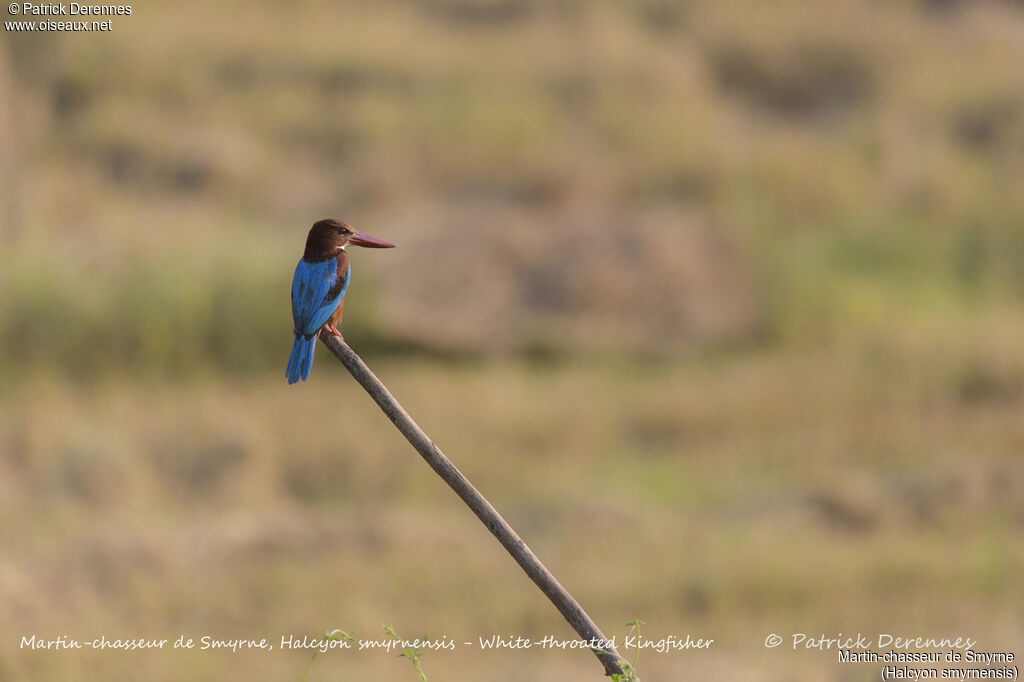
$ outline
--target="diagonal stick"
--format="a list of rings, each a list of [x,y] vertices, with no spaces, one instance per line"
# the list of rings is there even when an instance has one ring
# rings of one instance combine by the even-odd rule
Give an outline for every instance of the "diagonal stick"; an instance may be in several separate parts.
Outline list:
[[[553,575],[497,511],[427,436],[357,354],[338,336],[322,331],[319,339],[340,361],[437,474],[451,487],[484,524],[552,603],[583,640],[588,642],[609,675],[624,675],[619,663],[620,658],[614,647],[580,605],[561,585]]]

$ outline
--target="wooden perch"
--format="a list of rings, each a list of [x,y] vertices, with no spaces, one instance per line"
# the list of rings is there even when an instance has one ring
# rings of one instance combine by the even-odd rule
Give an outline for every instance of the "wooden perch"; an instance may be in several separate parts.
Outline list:
[[[527,545],[495,509],[427,436],[356,353],[339,337],[324,331],[319,338],[340,361],[377,404],[385,414],[433,469],[459,496],[484,524],[554,605],[583,640],[591,643],[592,649],[604,667],[607,675],[623,675],[619,654],[578,602],[567,592]]]

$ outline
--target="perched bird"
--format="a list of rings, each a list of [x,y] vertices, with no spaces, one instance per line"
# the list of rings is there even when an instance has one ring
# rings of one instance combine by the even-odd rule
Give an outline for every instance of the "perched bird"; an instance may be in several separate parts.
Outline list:
[[[316,336],[324,325],[333,334],[341,336],[336,326],[341,322],[344,299],[350,280],[351,270],[346,247],[352,245],[373,248],[392,248],[393,244],[359,232],[344,222],[332,219],[323,219],[314,223],[308,235],[303,255],[296,266],[292,287],[292,310],[294,325],[294,341],[286,372],[289,385],[308,378],[313,362]]]

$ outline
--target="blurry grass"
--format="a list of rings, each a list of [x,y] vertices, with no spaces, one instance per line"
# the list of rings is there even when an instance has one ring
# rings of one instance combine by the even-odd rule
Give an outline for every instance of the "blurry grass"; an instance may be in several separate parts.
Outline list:
[[[643,673],[652,679],[845,679],[829,660],[758,656],[765,631],[967,632],[991,650],[1011,649],[1024,631],[1021,450],[1024,391],[1024,88],[1020,34],[1024,15],[1014,3],[678,2],[424,0],[335,4],[313,0],[300,5],[153,3],[99,43],[70,36],[5,35],[0,70],[10,163],[0,193],[0,536],[6,551],[0,567],[1,642],[25,633],[130,636],[186,631],[224,636],[307,634],[338,626],[367,633],[390,621],[402,632],[557,634],[564,625],[474,520],[434,478],[322,348],[310,383],[288,390],[280,378],[291,341],[287,292],[308,222],[332,214],[407,247],[382,256],[359,253],[343,331],[408,408],[603,625],[642,617],[651,636],[688,631],[717,639],[713,656],[644,656]],[[261,655],[37,655],[0,646],[0,678],[298,679],[308,652]],[[590,655],[461,652],[429,659],[436,679],[579,679],[595,673]],[[312,678],[409,679],[388,657],[320,657]],[[702,326],[701,314],[733,309],[735,324]],[[460,345],[434,333],[456,328]]]
[[[289,285],[296,249],[255,246],[239,233],[237,250],[219,247],[196,256],[185,246],[159,247],[157,254],[131,248],[124,257],[105,255],[105,263],[74,262],[74,255],[51,257],[41,244],[12,250],[0,275],[0,344],[9,360],[0,366],[0,388],[42,372],[90,381],[110,374],[179,377],[218,373],[238,376],[277,371],[290,346]],[[980,320],[1016,320],[1024,282],[1019,265],[1024,261],[1024,237],[1013,231],[994,235],[975,227],[939,234],[930,226],[903,222],[881,240],[877,228],[846,227],[795,235],[782,243],[768,236],[756,240],[755,278],[761,287],[763,337],[737,351],[755,351],[761,346],[847,345],[900,342],[918,326],[953,329],[976,324]],[[373,261],[364,257],[354,270],[353,296],[346,306],[345,336],[364,353],[403,353],[432,347],[388,332],[380,307],[386,307],[372,278]],[[569,357],[552,336],[539,336],[536,345],[523,347],[524,358],[543,350],[556,362]]]
[[[848,627],[936,631],[963,628],[993,647],[1015,641],[1024,594],[1015,578],[1024,566],[1020,530],[1024,515],[1016,455],[1024,437],[1017,420],[1024,391],[991,402],[960,392],[961,370],[974,362],[968,355],[932,358],[911,353],[890,368],[879,393],[877,359],[869,354],[822,370],[823,350],[718,365],[667,364],[648,374],[582,366],[536,371],[511,362],[463,367],[379,359],[374,368],[444,450],[495,504],[601,624],[643,614],[649,636],[687,631],[718,639],[722,657],[703,662],[727,678],[750,651],[760,629]],[[7,553],[0,598],[16,614],[3,637],[21,631],[211,632],[222,636],[322,632],[327,626],[372,633],[382,620],[401,623],[401,632],[442,632],[460,641],[488,632],[560,633],[558,616],[347,377],[323,368],[298,392],[274,380],[197,382],[151,389],[117,380],[70,391],[62,383],[9,395],[0,406],[3,519],[32,518],[32,534],[1,524]],[[456,655],[431,654],[430,677],[467,680],[492,668],[531,666],[553,676],[561,664],[584,676],[594,664],[587,656],[561,657],[519,652],[513,659],[461,649]],[[170,674],[240,677],[252,666],[298,679],[309,652],[258,655],[173,654],[158,659]],[[312,677],[365,673],[400,680],[391,656],[328,654],[318,659]],[[7,665],[31,678],[60,676],[72,658],[11,653]],[[117,677],[124,665],[149,669],[149,660],[73,658]],[[674,675],[683,659],[652,654],[642,661],[646,675]],[[810,662],[795,658],[770,679],[784,679]],[[608,561],[628,546],[630,561]],[[598,522],[601,533],[580,532]]]
[[[238,248],[196,254],[181,246],[129,249],[124,256],[106,256],[106,264],[79,262],[71,266],[39,244],[7,254],[7,268],[0,275],[0,346],[13,361],[0,365],[0,382],[20,380],[39,372],[83,380],[114,374],[167,378],[217,373],[240,375],[277,369],[290,350],[290,285],[292,270],[302,248],[270,252],[290,255],[272,257],[239,233]],[[357,269],[351,289],[361,294],[346,307],[346,331],[354,342],[374,348],[373,285]]]

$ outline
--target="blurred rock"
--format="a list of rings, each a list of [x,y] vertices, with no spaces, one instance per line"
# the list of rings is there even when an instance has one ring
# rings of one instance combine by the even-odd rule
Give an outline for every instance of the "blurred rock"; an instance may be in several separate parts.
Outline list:
[[[654,352],[670,351],[687,344],[736,341],[755,332],[760,310],[749,274],[731,238],[701,213],[673,208],[651,209],[632,215],[624,211],[597,212],[565,210],[559,215],[496,211],[491,209],[454,215],[425,210],[387,227],[386,233],[400,244],[381,284],[384,300],[381,306],[389,332],[421,345],[481,352],[492,350],[512,351],[539,346],[561,352],[623,348]]]

